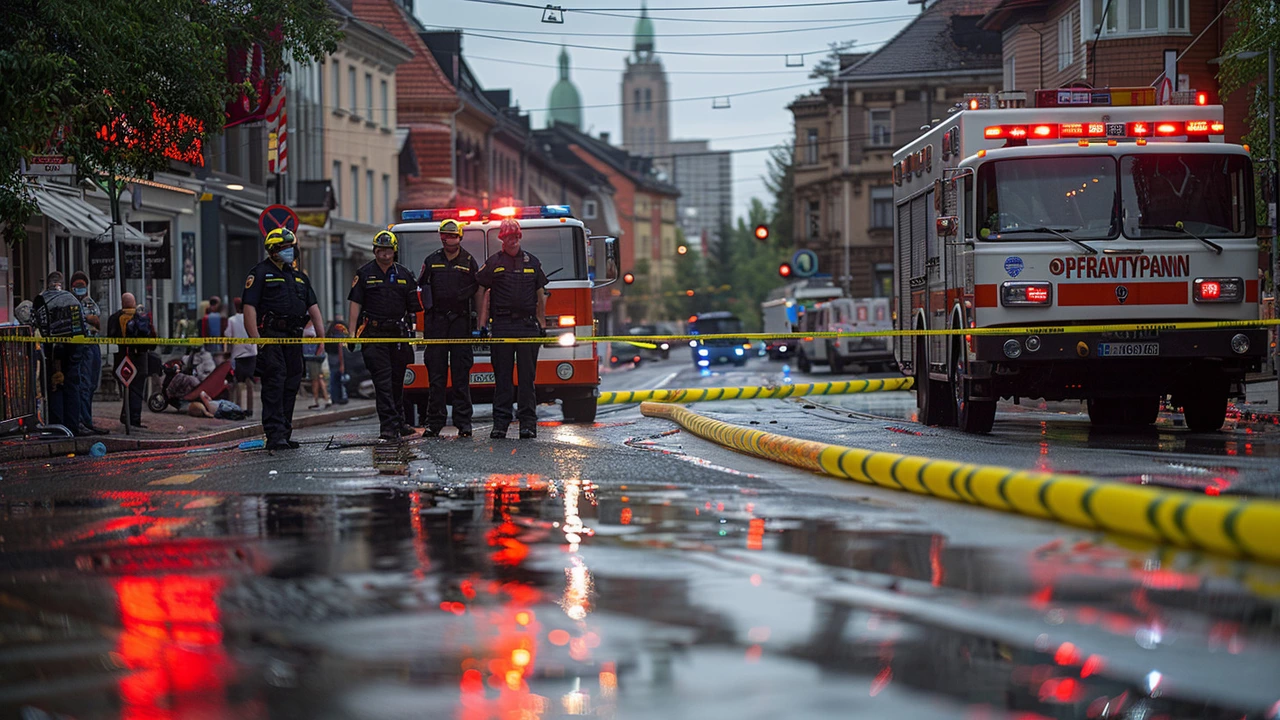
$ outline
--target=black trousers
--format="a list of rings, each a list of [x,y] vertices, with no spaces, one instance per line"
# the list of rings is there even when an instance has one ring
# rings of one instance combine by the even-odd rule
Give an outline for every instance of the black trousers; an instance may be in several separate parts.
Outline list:
[[[491,348],[491,359],[495,374],[495,385],[493,407],[493,428],[504,431],[512,421],[512,403],[518,394],[518,409],[515,416],[519,421],[521,429],[534,429],[537,421],[535,384],[537,359],[541,345],[532,343],[494,343]],[[541,333],[535,319],[494,318],[492,331],[494,338],[515,337],[539,337]],[[518,370],[519,384],[517,389],[513,379],[513,369]]]
[[[67,343],[50,344],[49,358],[51,362],[47,375],[49,382],[48,394],[50,423],[63,425],[73,432],[77,431],[81,421],[82,411],[80,403],[82,394],[81,385],[81,354],[84,350],[79,345]],[[58,373],[62,373],[61,382],[55,384],[54,377]]]
[[[399,435],[400,429],[406,424],[403,402],[403,390],[405,370],[412,359],[411,345],[383,342],[363,344],[361,351],[367,368],[370,372],[375,390],[375,401],[379,419],[381,433]]]
[[[465,339],[464,343],[453,345],[425,345],[424,361],[427,367],[430,386],[430,394],[426,421],[428,429],[437,431],[447,424],[447,403],[450,391],[453,409],[453,425],[460,431],[472,429],[473,408],[469,384],[470,374],[474,360],[471,342],[471,320],[468,314],[457,315],[451,319],[446,315],[427,313],[424,338],[454,338]],[[450,374],[452,378],[452,391],[446,388]]]
[[[260,346],[256,371],[262,380],[261,391],[261,410],[262,424],[268,444],[285,442],[290,439],[295,402],[303,376],[303,350],[301,344],[268,344]]]

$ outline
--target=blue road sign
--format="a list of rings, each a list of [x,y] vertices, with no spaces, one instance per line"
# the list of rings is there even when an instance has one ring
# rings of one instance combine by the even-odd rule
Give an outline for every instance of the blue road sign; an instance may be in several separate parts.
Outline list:
[[[806,278],[811,277],[816,274],[818,267],[818,259],[816,253],[810,250],[803,249],[795,252],[791,262],[794,273],[797,277]]]

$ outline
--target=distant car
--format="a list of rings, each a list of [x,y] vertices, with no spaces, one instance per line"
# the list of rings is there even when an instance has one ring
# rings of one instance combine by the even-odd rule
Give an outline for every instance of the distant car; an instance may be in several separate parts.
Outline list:
[[[631,365],[638,366],[642,361],[641,348],[626,342],[612,342],[610,345],[610,355],[609,359],[611,368],[626,365]]]
[[[766,346],[766,351],[770,359],[779,360],[794,357],[796,349],[795,342],[784,339],[769,341]]]
[[[642,355],[659,358],[664,360],[668,359],[670,350],[670,342],[663,340],[661,341],[647,342],[643,345],[638,346],[642,353]],[[656,325],[638,325],[630,328],[627,334],[637,336],[652,336],[662,334],[664,331]],[[656,347],[648,347],[648,345],[653,345]]]

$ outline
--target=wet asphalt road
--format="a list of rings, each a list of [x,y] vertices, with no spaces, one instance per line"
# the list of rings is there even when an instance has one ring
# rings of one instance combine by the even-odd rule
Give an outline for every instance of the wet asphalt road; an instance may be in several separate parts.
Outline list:
[[[626,406],[604,407],[594,427],[560,425],[549,407],[537,441],[439,438],[374,449],[372,419],[301,431],[302,450],[274,455],[226,447],[12,465],[0,471],[0,717],[147,718],[827,718],[1272,718],[1280,715],[1280,568],[1158,547],[1025,518],[810,475],[718,448]],[[1147,433],[1099,435],[1071,405],[1004,407],[993,435],[979,439],[914,424],[914,397],[896,394],[693,405],[698,412],[794,436],[962,460],[1058,470],[1221,493],[1277,495],[1275,429],[1240,425],[1215,434],[1189,434],[1169,412]],[[611,373],[605,389],[779,383],[783,364],[754,360],[745,368],[702,377],[678,353],[671,360]]]

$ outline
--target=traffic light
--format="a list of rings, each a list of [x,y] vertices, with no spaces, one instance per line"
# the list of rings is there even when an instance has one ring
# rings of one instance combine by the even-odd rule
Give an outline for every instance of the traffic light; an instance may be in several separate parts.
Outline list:
[[[781,263],[778,269],[779,276],[784,278],[788,278],[793,274],[793,269],[790,263]]]
[[[623,275],[623,280],[624,284],[629,285],[633,284],[635,280],[635,276],[629,272]]]
[[[689,251],[686,245],[681,245],[677,247],[677,254],[684,255]]]
[[[689,297],[693,297],[695,295],[695,291],[692,289],[688,289],[685,294]]]
[[[764,224],[755,226],[754,233],[756,239],[762,242],[767,241],[769,237],[769,230],[768,226]]]

